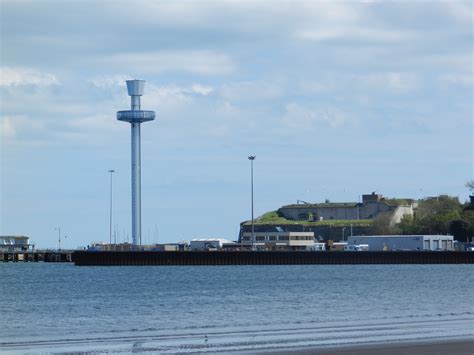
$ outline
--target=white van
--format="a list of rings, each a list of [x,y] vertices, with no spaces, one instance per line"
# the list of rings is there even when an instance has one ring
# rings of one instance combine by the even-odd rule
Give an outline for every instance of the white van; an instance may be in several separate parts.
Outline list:
[[[314,243],[314,245],[308,246],[306,248],[307,251],[324,251],[326,250],[325,245],[325,243]]]
[[[369,250],[369,246],[368,244],[352,245],[353,244],[349,245],[349,244],[344,247],[344,251],[367,251]]]

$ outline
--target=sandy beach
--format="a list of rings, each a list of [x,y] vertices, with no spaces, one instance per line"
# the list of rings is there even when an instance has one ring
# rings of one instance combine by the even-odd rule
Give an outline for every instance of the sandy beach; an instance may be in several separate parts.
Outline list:
[[[325,354],[362,355],[399,355],[397,354],[410,355],[470,355],[474,355],[474,339],[466,340],[448,340],[436,342],[416,342],[379,344],[373,345],[347,346],[326,348],[291,349],[278,351],[272,350],[271,354],[296,354],[300,355]],[[270,352],[261,352],[265,354]]]

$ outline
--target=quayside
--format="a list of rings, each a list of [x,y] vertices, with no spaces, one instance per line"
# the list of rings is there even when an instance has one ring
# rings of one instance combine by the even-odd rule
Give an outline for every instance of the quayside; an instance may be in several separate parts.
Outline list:
[[[474,264],[474,252],[454,252],[450,251],[442,252],[411,251],[381,252],[374,251],[360,252],[326,252],[290,251],[165,251],[128,251],[124,252],[108,251],[75,251],[72,256],[73,263],[79,266],[122,266],[127,265],[132,266],[151,265],[274,265],[327,264]]]

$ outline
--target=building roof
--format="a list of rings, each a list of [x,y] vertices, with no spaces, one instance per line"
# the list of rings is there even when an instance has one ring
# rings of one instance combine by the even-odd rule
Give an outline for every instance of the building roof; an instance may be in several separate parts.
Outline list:
[[[28,239],[30,237],[19,235],[2,235],[1,237],[0,235],[0,239],[6,239],[6,238],[10,239],[14,238],[15,239],[26,239],[24,238]]]
[[[352,202],[329,202],[325,203],[315,203],[295,204],[285,205],[280,208],[297,208],[301,209],[310,208],[354,208],[358,206],[363,206],[364,203]],[[398,206],[409,206],[413,204],[414,200],[412,199],[407,199],[383,198],[377,201],[369,201],[365,202],[365,204],[376,203],[383,203],[387,205],[395,207]]]
[[[314,232],[312,231],[259,231],[255,231],[254,234],[257,235],[303,235],[307,236],[314,235]],[[245,235],[252,234],[251,230],[247,232],[244,232]]]
[[[444,237],[453,238],[453,236],[451,235],[371,235],[365,236],[367,235],[363,235],[359,236],[349,236],[349,238],[404,238],[423,237]]]
[[[334,203],[328,202],[330,203],[326,203],[304,204],[294,204],[282,206],[281,208],[301,208],[299,209],[308,208],[354,208],[356,207],[360,204],[356,202],[342,202]]]
[[[196,239],[192,239],[191,242],[215,242],[217,241],[223,243],[233,243],[235,242],[226,239],[220,238],[194,238]]]

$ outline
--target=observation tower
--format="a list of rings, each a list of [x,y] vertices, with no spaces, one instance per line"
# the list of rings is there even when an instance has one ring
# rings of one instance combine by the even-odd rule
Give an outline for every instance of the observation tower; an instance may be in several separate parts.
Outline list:
[[[140,138],[141,123],[154,120],[155,118],[155,112],[141,110],[140,98],[143,94],[145,85],[145,80],[126,80],[128,94],[131,98],[131,110],[117,111],[117,120],[131,123],[131,175],[132,215],[132,244],[135,246],[141,245],[141,136]]]

